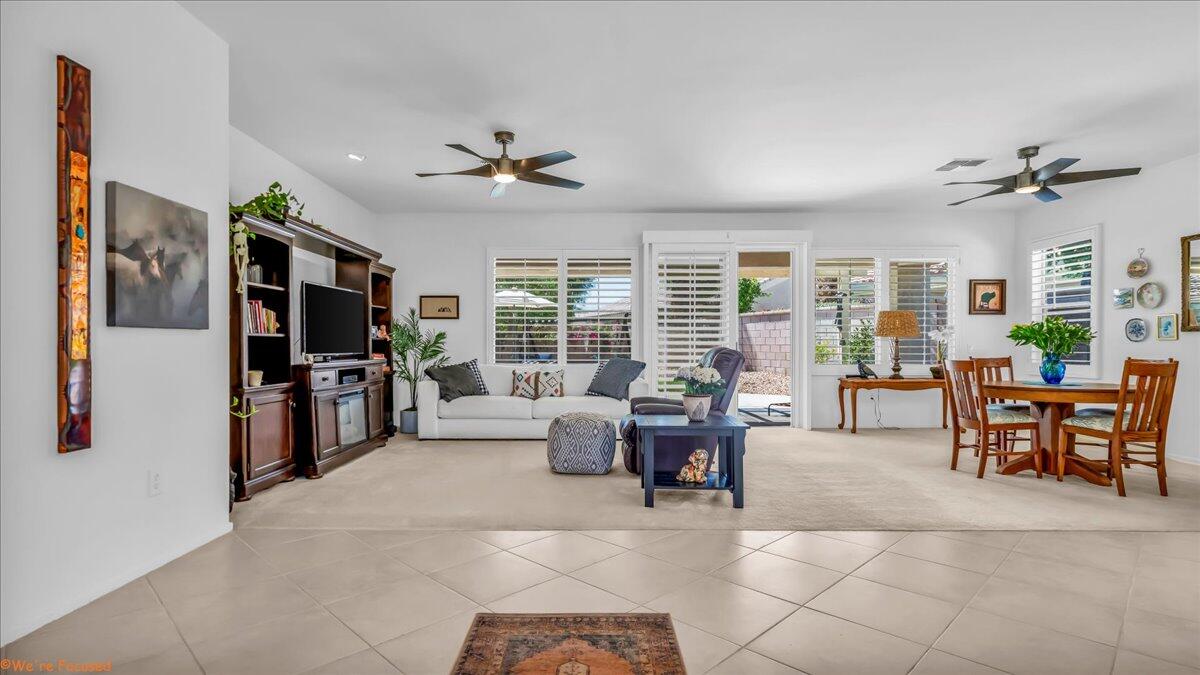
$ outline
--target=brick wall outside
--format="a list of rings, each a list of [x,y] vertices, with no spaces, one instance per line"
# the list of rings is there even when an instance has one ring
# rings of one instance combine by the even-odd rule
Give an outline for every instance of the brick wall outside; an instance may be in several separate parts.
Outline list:
[[[790,323],[790,310],[775,310],[771,311],[753,312],[739,315],[739,343],[747,359],[746,371],[763,371],[790,375],[791,356]]]

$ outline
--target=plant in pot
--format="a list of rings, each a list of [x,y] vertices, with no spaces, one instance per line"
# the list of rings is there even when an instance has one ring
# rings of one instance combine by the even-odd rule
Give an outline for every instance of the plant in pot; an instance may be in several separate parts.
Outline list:
[[[1087,327],[1069,323],[1060,317],[1054,316],[1039,322],[1013,325],[1008,337],[1019,346],[1031,345],[1041,351],[1043,356],[1039,371],[1044,382],[1054,385],[1058,384],[1064,379],[1065,367],[1062,358],[1074,352],[1079,344],[1090,343],[1097,335]]]
[[[417,420],[416,391],[418,382],[425,378],[425,369],[442,365],[449,359],[445,354],[446,335],[443,331],[421,330],[418,314],[415,308],[409,308],[408,313],[391,325],[391,347],[395,356],[396,377],[408,384],[410,396],[410,406],[401,412],[400,433],[412,434],[417,432]]]
[[[683,404],[685,413],[691,421],[703,421],[708,415],[711,406],[712,396],[724,392],[726,383],[717,370],[710,367],[695,366],[681,368],[678,372],[674,381],[684,385]]]
[[[927,333],[927,337],[933,342],[934,358],[934,364],[930,368],[931,375],[935,378],[940,379],[944,377],[944,371],[943,364],[946,354],[946,348],[953,333],[951,328],[946,327],[932,330]]]
[[[246,269],[249,261],[249,240],[256,238],[242,219],[245,214],[277,221],[282,223],[287,217],[292,205],[297,205],[296,216],[302,215],[304,205],[289,191],[283,192],[280,182],[273,182],[267,190],[241,205],[229,204],[229,229],[230,235],[229,250],[237,275],[236,291],[240,294],[244,294]]]

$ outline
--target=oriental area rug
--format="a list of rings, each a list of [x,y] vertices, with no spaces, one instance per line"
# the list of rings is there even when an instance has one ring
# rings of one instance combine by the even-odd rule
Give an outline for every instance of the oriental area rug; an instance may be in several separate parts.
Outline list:
[[[480,613],[475,616],[451,675],[685,675],[685,670],[669,614],[502,614]]]

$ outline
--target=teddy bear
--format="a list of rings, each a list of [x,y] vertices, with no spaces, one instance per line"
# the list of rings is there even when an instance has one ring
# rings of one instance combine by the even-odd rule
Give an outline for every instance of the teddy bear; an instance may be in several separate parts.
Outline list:
[[[676,478],[679,481],[687,483],[701,483],[706,482],[707,478],[706,468],[708,461],[708,452],[703,449],[697,449],[689,456],[687,465],[683,466]]]

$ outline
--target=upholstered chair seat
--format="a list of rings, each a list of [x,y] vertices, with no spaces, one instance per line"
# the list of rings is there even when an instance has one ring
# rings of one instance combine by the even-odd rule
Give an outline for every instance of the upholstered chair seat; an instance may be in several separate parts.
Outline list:
[[[1016,409],[1002,404],[988,404],[988,422],[995,425],[1004,424],[1022,424],[1033,423],[1034,420],[1028,411],[1028,406],[1017,406]]]
[[[1077,412],[1074,416],[1063,420],[1062,425],[1112,432],[1116,420],[1115,411],[1100,409],[1086,409]],[[1123,415],[1122,427],[1128,427],[1130,414],[1127,410]]]

